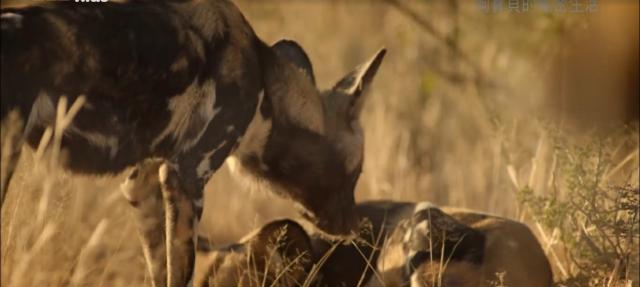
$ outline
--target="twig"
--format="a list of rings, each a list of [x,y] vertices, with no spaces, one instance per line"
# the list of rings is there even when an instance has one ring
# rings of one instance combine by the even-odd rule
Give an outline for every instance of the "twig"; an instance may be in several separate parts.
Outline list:
[[[453,37],[446,36],[442,32],[438,31],[432,23],[422,17],[405,4],[398,0],[381,0],[384,2],[392,6],[402,13],[409,17],[434,38],[446,47],[457,57],[465,64],[469,66],[472,70],[474,75],[473,80],[483,82],[484,80],[484,76],[479,65],[472,61],[470,57],[463,51],[460,48],[456,43]]]

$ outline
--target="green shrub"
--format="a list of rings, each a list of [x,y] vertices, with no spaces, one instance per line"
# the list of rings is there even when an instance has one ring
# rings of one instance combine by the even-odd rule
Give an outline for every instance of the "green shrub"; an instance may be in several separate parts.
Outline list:
[[[599,136],[581,143],[569,142],[559,135],[553,139],[554,145],[553,154],[556,164],[550,174],[550,191],[538,195],[529,185],[519,188],[517,194],[519,203],[527,208],[544,233],[553,235],[546,243],[553,245],[550,261],[555,265],[558,286],[638,286],[639,203],[638,168],[637,164],[638,152],[637,133],[632,131],[631,136]],[[625,151],[628,156],[620,157]]]

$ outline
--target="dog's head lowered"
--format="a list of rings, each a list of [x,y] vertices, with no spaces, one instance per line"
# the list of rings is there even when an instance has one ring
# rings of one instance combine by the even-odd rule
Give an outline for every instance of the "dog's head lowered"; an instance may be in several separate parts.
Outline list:
[[[300,204],[305,217],[326,233],[334,235],[349,235],[358,227],[358,218],[355,210],[354,189],[362,169],[364,141],[359,117],[371,83],[385,55],[385,50],[381,49],[368,61],[345,76],[332,88],[326,91],[319,91],[316,86],[311,62],[303,49],[294,41],[282,40],[271,47],[266,55],[265,91],[258,111],[235,155],[248,170],[271,183],[278,192]]]

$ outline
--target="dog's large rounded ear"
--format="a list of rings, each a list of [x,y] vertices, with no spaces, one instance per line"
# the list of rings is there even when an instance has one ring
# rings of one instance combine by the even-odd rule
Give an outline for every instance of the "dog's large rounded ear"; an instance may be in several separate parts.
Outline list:
[[[304,72],[309,78],[315,87],[315,78],[312,65],[310,60],[308,56],[304,50],[297,42],[290,40],[283,39],[274,44],[272,48],[279,56],[286,59],[296,67]]]
[[[367,90],[371,84],[382,62],[386,53],[386,49],[382,48],[372,57],[366,62],[356,68],[344,77],[334,86],[333,90],[340,93],[348,95],[352,97],[351,104],[349,111],[349,116],[353,119],[357,119],[359,116],[367,94]]]
[[[312,247],[310,238],[304,228],[294,221],[288,219],[284,219],[271,222],[262,227],[250,240],[248,243],[252,251],[258,256],[263,256],[268,257],[274,249],[280,257],[289,261],[297,260],[304,265],[309,264],[312,257]]]

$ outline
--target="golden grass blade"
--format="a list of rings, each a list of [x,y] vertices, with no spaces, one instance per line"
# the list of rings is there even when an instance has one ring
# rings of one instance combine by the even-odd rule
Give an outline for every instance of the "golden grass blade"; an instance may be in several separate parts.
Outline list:
[[[510,179],[516,190],[520,190],[520,185],[518,181],[517,174],[517,173],[514,166],[510,164],[507,167],[507,171]]]
[[[11,286],[22,286],[28,276],[26,274],[32,259],[39,254],[44,245],[46,244],[53,235],[56,229],[54,224],[50,223],[46,225],[33,245],[27,252],[23,254],[19,262],[11,277]]]
[[[80,95],[74,102],[64,116],[63,121],[63,129],[66,129],[73,120],[82,107],[86,101],[86,97],[84,95]]]
[[[371,254],[367,260],[372,261],[375,253],[380,251],[375,249],[380,249],[382,239],[384,236],[384,228],[380,228],[380,231],[379,231],[375,241],[374,246],[369,245],[369,247],[373,249]],[[366,273],[366,270],[361,276],[358,281],[357,286],[363,286]],[[384,214],[381,226],[385,226],[387,219],[387,213]],[[370,221],[368,223],[372,231],[373,227]],[[369,243],[365,240],[361,240],[366,244],[368,244]],[[365,226],[367,223],[362,222]],[[375,268],[374,271],[375,273]]]
[[[43,186],[42,194],[38,206],[37,211],[36,222],[37,226],[41,226],[45,219],[47,213],[47,209],[49,205],[50,196],[53,183],[53,179],[49,176],[44,179],[42,186]]]
[[[74,102],[71,107],[68,111],[66,110],[68,102],[67,98],[64,96],[60,97],[57,108],[56,117],[56,121],[54,133],[54,139],[52,151],[51,164],[58,163],[62,137],[66,129],[71,123],[76,115],[84,104],[86,100],[85,96],[81,94]]]
[[[84,279],[88,273],[89,266],[91,263],[87,261],[89,261],[91,254],[98,245],[103,236],[108,225],[108,219],[102,219],[98,224],[91,235],[89,239],[83,248],[78,256],[77,260],[77,264],[71,277],[71,286],[75,286],[82,285]]]
[[[325,264],[327,260],[335,250],[339,244],[342,244],[339,242],[335,242],[331,247],[318,261],[313,267],[302,286],[303,287],[307,287],[311,286],[321,267]]]
[[[107,273],[112,265],[114,255],[118,253],[120,250],[125,237],[125,236],[129,234],[122,232],[119,237],[118,242],[115,249],[110,254],[106,263],[106,266],[104,267],[100,276],[98,287],[100,287],[104,286]],[[124,229],[128,229],[128,228],[131,223],[131,221],[127,221]],[[148,276],[149,277],[147,273],[145,271],[145,280]]]
[[[51,127],[47,127],[44,132],[39,143],[38,147],[36,151],[36,156],[37,161],[41,160],[43,156],[45,151],[51,140],[53,134],[53,130]]]
[[[640,151],[636,150],[635,150],[628,155],[613,168],[609,171],[606,174],[603,178],[603,182],[608,182],[610,178],[621,170],[626,164],[635,159],[637,161],[638,156]]]
[[[18,197],[14,205],[13,211],[9,218],[8,226],[8,230],[6,233],[6,240],[1,240],[5,245],[1,255],[2,255],[2,266],[6,266],[5,263],[9,256],[7,255],[13,241],[13,233],[15,225],[16,219],[17,219],[16,215],[20,206],[21,206],[21,202],[23,197],[23,193],[18,193]]]
[[[303,252],[300,254],[285,266],[282,271],[277,274],[272,283],[270,286],[271,287],[276,287],[276,285],[275,285],[282,276],[291,268],[293,268],[294,264],[298,263],[302,258],[303,257],[308,254],[307,252]]]
[[[558,269],[562,274],[563,278],[567,278],[570,276],[569,275],[566,268],[565,267],[562,263],[555,251],[554,248],[549,248],[548,250],[551,255],[553,256],[554,260],[553,260],[558,268]],[[543,228],[542,227],[539,222],[535,221],[535,225],[537,229],[541,235],[544,239],[545,242],[549,242],[546,240],[548,240]]]
[[[350,244],[353,245],[360,255],[365,261],[367,263],[367,267],[371,269],[374,275],[380,282],[384,282],[382,277],[376,269],[371,263],[371,260],[365,256],[363,252],[361,250],[353,240],[350,240]]]

